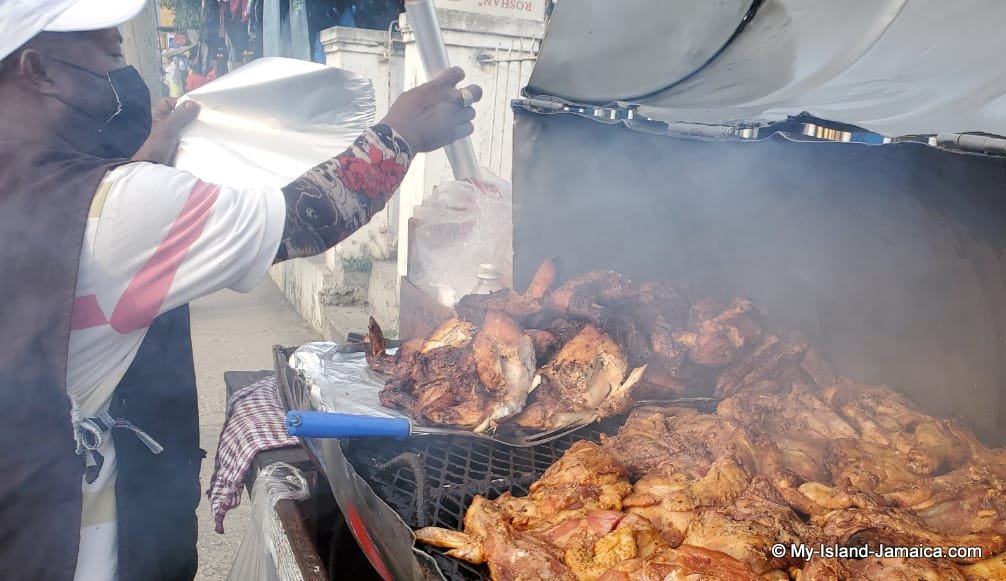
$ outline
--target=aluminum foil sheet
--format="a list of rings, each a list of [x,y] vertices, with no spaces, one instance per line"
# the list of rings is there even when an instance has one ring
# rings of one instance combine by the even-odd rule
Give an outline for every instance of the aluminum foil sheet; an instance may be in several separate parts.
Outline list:
[[[330,342],[305,343],[291,355],[289,363],[290,367],[301,372],[304,376],[312,406],[319,411],[337,412],[380,417],[408,418],[399,412],[382,406],[379,401],[379,393],[386,383],[386,378],[369,370],[364,353],[355,345],[342,345]],[[389,353],[394,353],[395,349],[389,349]]]
[[[375,123],[375,97],[371,80],[347,71],[311,62],[282,58],[261,58],[187,94],[179,101],[192,100],[201,106],[199,116],[183,133],[176,166],[193,174],[205,181],[243,188],[282,187],[315,165],[341,153],[368,127]]]

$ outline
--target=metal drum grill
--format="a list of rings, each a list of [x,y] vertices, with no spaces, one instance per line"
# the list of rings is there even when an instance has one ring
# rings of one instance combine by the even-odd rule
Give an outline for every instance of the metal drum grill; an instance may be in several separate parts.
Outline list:
[[[613,434],[621,423],[621,418],[586,428],[579,432],[532,448],[515,448],[500,444],[465,438],[419,438],[405,442],[373,441],[350,441],[342,443],[346,458],[380,498],[387,504],[412,528],[436,526],[460,530],[466,509],[476,494],[494,498],[507,491],[515,495],[526,495],[530,485],[575,441],[585,439],[598,442],[601,433]],[[489,580],[487,568],[444,556],[444,550],[419,545],[417,548],[431,555],[447,579],[464,580]]]

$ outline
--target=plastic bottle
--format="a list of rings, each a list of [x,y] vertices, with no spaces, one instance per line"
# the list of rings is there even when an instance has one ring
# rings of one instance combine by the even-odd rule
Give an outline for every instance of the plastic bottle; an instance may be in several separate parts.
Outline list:
[[[478,294],[483,295],[492,293],[504,289],[500,282],[500,273],[490,264],[480,264],[478,272],[476,276],[478,282],[473,289],[470,294]]]

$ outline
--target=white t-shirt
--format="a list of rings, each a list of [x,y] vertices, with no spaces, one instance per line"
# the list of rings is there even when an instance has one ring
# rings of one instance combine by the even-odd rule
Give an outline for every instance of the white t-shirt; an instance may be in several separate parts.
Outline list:
[[[146,163],[131,163],[108,172],[100,184],[88,218],[82,250],[70,334],[67,385],[68,394],[86,418],[108,410],[115,389],[136,354],[154,317],[220,289],[248,292],[254,288],[274,261],[284,229],[286,209],[283,194],[279,189],[240,190],[204,183],[190,174],[171,167]],[[113,581],[117,574],[117,543],[115,489],[117,466],[113,439],[107,435],[99,452],[105,459],[95,483],[82,482],[83,500],[80,547],[75,580],[80,581]],[[136,437],[122,431],[118,437]]]

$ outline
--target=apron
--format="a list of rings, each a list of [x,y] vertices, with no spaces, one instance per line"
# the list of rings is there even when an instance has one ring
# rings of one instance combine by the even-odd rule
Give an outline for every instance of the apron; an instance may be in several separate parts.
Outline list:
[[[84,459],[76,454],[66,387],[67,354],[79,259],[89,207],[103,173],[124,161],[110,161],[75,152],[48,148],[43,145],[0,140],[0,329],[3,345],[0,349],[0,570],[5,578],[45,581],[72,581],[78,552]],[[160,316],[152,325],[136,357],[114,394],[110,414],[142,428],[165,448],[158,456],[129,432],[115,432],[118,462],[117,501],[120,581],[189,581],[196,571],[196,521],[194,511],[199,499],[199,466],[203,453],[198,446],[198,415],[187,306]]]

